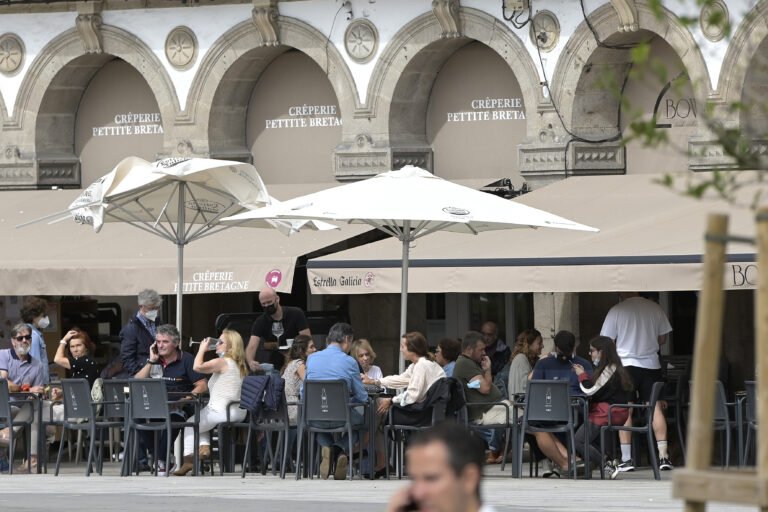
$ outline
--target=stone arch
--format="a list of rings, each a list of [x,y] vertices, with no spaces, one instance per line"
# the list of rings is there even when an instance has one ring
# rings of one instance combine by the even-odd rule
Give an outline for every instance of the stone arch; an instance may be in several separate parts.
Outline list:
[[[748,72],[755,57],[765,55],[759,50],[765,48],[768,37],[768,3],[760,1],[746,16],[736,29],[732,37],[725,55],[718,82],[718,93],[727,106],[742,100]],[[733,119],[733,124],[738,123],[738,119]]]
[[[2,127],[7,121],[8,116],[7,114],[7,110],[4,99],[4,98],[1,92],[0,95],[0,127]]]
[[[147,45],[135,36],[117,27],[105,25],[101,27],[102,53],[86,53],[77,30],[73,28],[61,34],[49,42],[33,62],[22,83],[10,123],[35,140],[25,140],[25,144],[39,159],[42,153],[60,157],[76,158],[74,154],[74,121],[80,97],[91,78],[107,62],[115,58],[120,58],[135,68],[144,78],[152,91],[159,106],[165,133],[169,132],[178,111],[178,100],[173,84],[162,63]],[[44,146],[38,147],[37,141],[43,139],[49,142]]]
[[[336,95],[342,117],[350,118],[359,104],[357,89],[352,75],[337,48],[318,30],[303,22],[292,18],[279,16],[278,21],[278,46],[265,45],[254,23],[250,20],[239,24],[220,37],[207,52],[193,81],[183,119],[195,126],[194,139],[200,147],[207,147],[209,153],[220,157],[245,158],[249,156],[245,139],[245,117],[252,89],[257,79],[268,65],[281,54],[292,49],[303,52],[324,70]]]
[[[711,84],[705,61],[701,52],[692,35],[669,10],[662,8],[663,17],[659,18],[645,3],[636,2],[638,29],[653,33],[663,39],[677,53],[690,78],[695,98],[702,106],[706,103],[712,91]],[[585,22],[582,22],[568,41],[558,61],[553,75],[550,80],[551,94],[568,128],[572,128],[575,117],[580,113],[575,111],[576,98],[575,93],[591,59],[599,49],[596,44],[594,35]],[[589,15],[590,21],[602,42],[615,35],[624,43],[633,42],[633,33],[621,32],[621,21],[612,4],[604,4]]]
[[[382,138],[407,139],[412,142],[414,137],[425,143],[426,119],[425,115],[430,92],[440,68],[458,49],[473,41],[480,42],[495,51],[513,70],[522,90],[526,117],[532,121],[543,99],[539,85],[539,76],[531,56],[517,35],[503,23],[486,13],[462,6],[460,13],[462,37],[444,39],[438,19],[430,12],[417,17],[397,32],[379,58],[372,75],[367,97],[367,108],[361,113],[377,119]],[[533,122],[527,122],[529,137],[537,132]],[[398,120],[398,125],[392,126],[391,119]]]

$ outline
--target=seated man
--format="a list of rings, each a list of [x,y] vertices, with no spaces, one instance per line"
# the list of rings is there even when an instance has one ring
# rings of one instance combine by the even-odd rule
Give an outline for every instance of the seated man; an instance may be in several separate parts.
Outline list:
[[[500,391],[492,382],[491,361],[485,353],[486,344],[483,335],[476,331],[468,331],[462,341],[462,354],[458,357],[452,375],[462,383],[468,403],[482,403],[507,402],[511,414],[512,405],[508,400],[504,400]],[[507,408],[501,405],[488,405],[486,406],[473,406],[468,409],[469,420],[478,424],[503,424],[507,422]],[[486,462],[491,463],[500,462],[503,454],[503,429],[498,429],[483,431],[477,431],[488,443],[491,453]]]
[[[18,323],[11,330],[12,348],[0,351],[0,377],[7,380],[8,388],[11,393],[28,392],[40,394],[44,393],[43,381],[44,377],[42,363],[30,355],[32,336],[31,327],[23,323]],[[11,407],[13,417],[18,421],[25,421],[34,417],[31,433],[30,461],[32,471],[35,472],[37,468],[37,451],[38,443],[37,412],[32,402],[28,402],[15,397],[11,399],[13,403]],[[9,432],[7,428],[0,431],[0,443],[8,445],[9,437]],[[13,471],[27,471],[27,464],[23,464]],[[21,427],[15,427],[14,432],[20,431]],[[0,465],[5,458],[0,456]]]
[[[554,341],[556,350],[555,354],[543,354],[535,366],[531,375],[531,380],[569,380],[572,396],[583,396],[584,394],[579,385],[578,377],[572,368],[573,364],[581,365],[590,377],[593,372],[593,364],[574,354],[575,340],[574,334],[568,331],[562,330],[555,335]],[[548,432],[537,432],[533,434],[541,451],[555,464],[541,475],[547,477],[553,476],[559,477],[560,472],[567,472],[569,467],[567,447],[553,434]]]
[[[191,354],[184,352],[179,348],[180,334],[176,327],[170,324],[165,324],[158,327],[154,343],[150,346],[149,357],[145,364],[134,377],[139,378],[149,378],[152,365],[162,365],[163,371],[162,375],[168,392],[188,392],[195,395],[207,392],[208,388],[205,376],[193,370],[194,358]],[[157,461],[158,475],[163,477],[166,472],[171,470],[172,465],[161,459],[167,452],[168,434],[164,431],[159,434],[158,453],[153,455]],[[192,406],[180,407],[176,406],[171,412],[171,421],[184,421],[194,413]],[[154,446],[153,438],[154,432],[141,432],[145,444],[151,451]],[[173,428],[171,441],[176,438],[182,428]],[[175,397],[169,397],[172,401]]]
[[[311,354],[307,359],[305,380],[335,380],[342,379],[346,381],[351,394],[350,403],[367,403],[368,396],[364,389],[357,361],[347,354],[354,338],[353,330],[349,324],[339,322],[332,326],[327,337],[327,346],[324,350]],[[349,462],[349,456],[346,452],[348,448],[349,441],[346,433],[339,441],[334,442],[331,434],[321,433],[315,437],[322,448],[322,456],[320,468],[321,477],[326,480],[330,474],[331,462],[335,460],[334,480],[345,480]],[[358,425],[364,423],[363,413],[356,408],[351,411],[351,417],[353,424]],[[337,425],[319,424],[315,426],[332,428]],[[353,432],[355,438],[358,432]],[[353,443],[358,441],[354,438]]]

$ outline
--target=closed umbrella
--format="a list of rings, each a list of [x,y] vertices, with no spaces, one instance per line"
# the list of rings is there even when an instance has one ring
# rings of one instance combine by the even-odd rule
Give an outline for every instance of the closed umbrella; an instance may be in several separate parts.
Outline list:
[[[402,245],[401,306],[400,331],[404,334],[406,327],[409,251],[409,243],[421,237],[440,230],[471,234],[483,231],[516,228],[535,228],[542,227],[589,231],[599,230],[547,212],[450,182],[414,166],[406,166],[400,170],[386,172],[365,180],[335,187],[289,200],[277,205],[261,208],[225,218],[224,221],[240,222],[246,219],[288,218],[329,220],[368,224],[400,240]],[[399,369],[403,370],[404,362],[401,356]]]
[[[68,209],[18,226],[22,227],[41,220],[64,216],[51,222],[73,218],[76,222],[92,226],[98,233],[106,222],[124,222],[174,243],[178,247],[177,268],[178,277],[176,324],[181,329],[184,245],[238,224],[220,224],[223,217],[278,202],[270,197],[256,169],[248,163],[200,158],[168,158],[151,163],[137,157],[129,157],[122,160],[113,170],[90,185],[71,203]],[[305,220],[274,219],[257,222],[248,220],[247,225],[268,228],[276,228],[288,236],[302,227],[316,229],[334,229],[332,225],[309,223]]]

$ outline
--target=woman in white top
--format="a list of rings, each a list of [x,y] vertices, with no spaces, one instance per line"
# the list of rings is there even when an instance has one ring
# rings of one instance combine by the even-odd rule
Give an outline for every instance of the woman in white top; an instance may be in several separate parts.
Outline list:
[[[240,400],[242,382],[248,371],[242,338],[237,331],[225,329],[218,340],[209,337],[201,343],[192,368],[196,371],[205,374],[213,374],[208,383],[210,394],[209,404],[200,411],[199,428],[199,457],[210,456],[210,431],[218,424],[227,420],[226,409],[228,402]],[[185,475],[194,469],[194,434],[192,426],[184,429],[184,464],[173,474],[177,476]],[[243,421],[247,412],[237,406],[230,406],[230,421]],[[205,362],[204,355],[207,350],[214,350],[219,357]]]
[[[522,394],[526,392],[527,382],[532,371],[541,354],[543,343],[542,337],[539,331],[535,329],[526,329],[519,334],[516,340],[516,344],[510,357],[510,365],[508,385],[508,395],[512,401],[516,394]]]
[[[368,340],[364,339],[358,339],[353,342],[350,350],[350,354],[359,364],[363,371],[362,373],[371,380],[381,379],[384,376],[379,366],[372,365],[376,358],[376,354],[373,350]]]

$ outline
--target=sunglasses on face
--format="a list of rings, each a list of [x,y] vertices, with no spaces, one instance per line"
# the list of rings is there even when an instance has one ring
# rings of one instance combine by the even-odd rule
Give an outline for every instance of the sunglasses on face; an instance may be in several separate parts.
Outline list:
[[[29,342],[32,338],[31,334],[27,334],[29,335],[24,335],[16,336],[15,339],[16,341],[21,342],[25,340]]]

